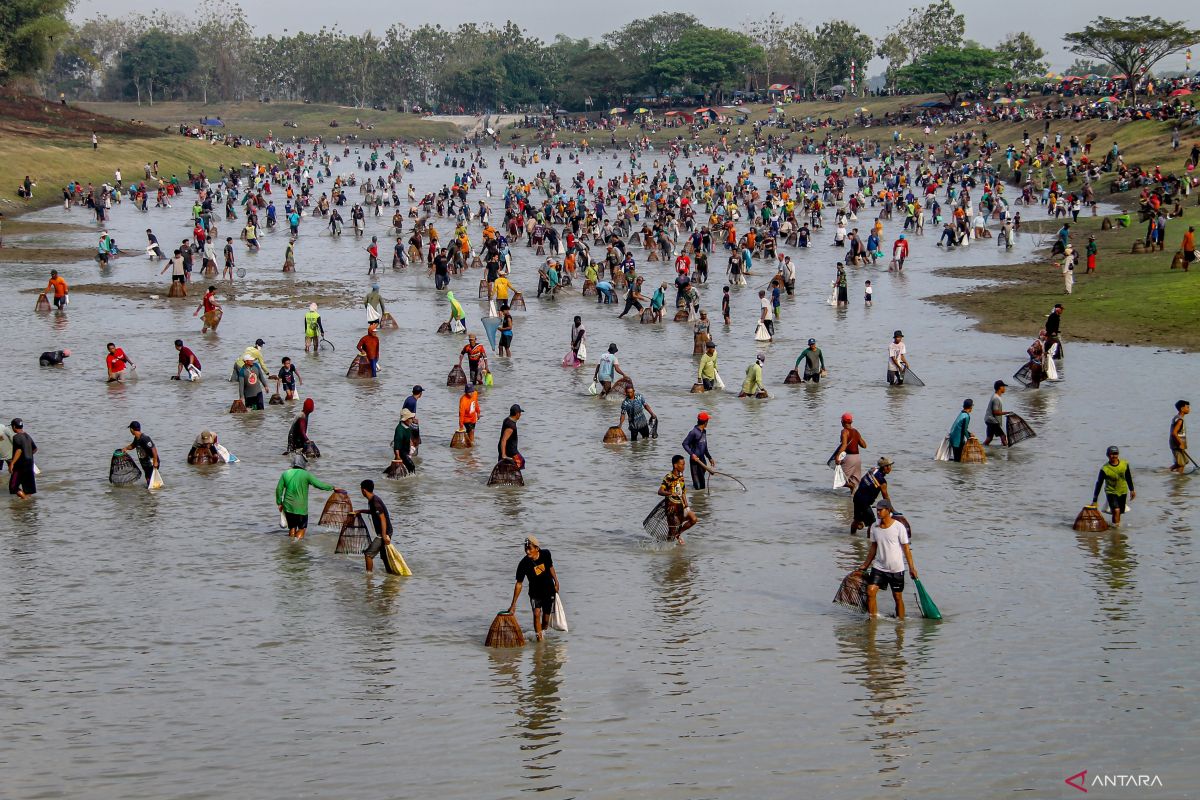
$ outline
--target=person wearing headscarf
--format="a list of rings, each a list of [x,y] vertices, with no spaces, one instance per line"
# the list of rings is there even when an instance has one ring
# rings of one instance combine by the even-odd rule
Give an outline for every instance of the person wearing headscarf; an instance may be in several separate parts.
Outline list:
[[[307,458],[315,458],[320,456],[319,450],[311,440],[308,435],[309,418],[315,409],[315,401],[310,397],[304,400],[302,408],[302,414],[294,420],[288,434],[286,454],[297,452],[303,453]]]
[[[765,361],[765,354],[759,353],[753,363],[747,367],[745,379],[738,397],[753,397],[766,398],[767,394],[763,381],[762,366]]]
[[[323,327],[317,304],[314,302],[309,304],[308,309],[305,315],[305,351],[319,351],[319,343],[320,337],[324,335]]]
[[[275,497],[278,508],[284,514],[290,538],[302,539],[308,526],[308,490],[310,485],[325,491],[337,491],[336,488],[317,479],[307,470],[308,461],[302,453],[293,453],[292,458],[292,467],[282,473],[276,486]]]
[[[862,475],[862,465],[860,451],[867,448],[867,443],[860,433],[853,425],[854,420],[853,415],[848,412],[842,415],[841,420],[842,429],[840,435],[838,448],[834,452],[833,460],[839,462],[842,466],[847,488],[853,493],[856,489]]]
[[[384,301],[379,291],[380,287],[378,283],[373,283],[371,287],[371,291],[365,296],[364,301],[368,322],[379,321],[383,318],[385,311]]]

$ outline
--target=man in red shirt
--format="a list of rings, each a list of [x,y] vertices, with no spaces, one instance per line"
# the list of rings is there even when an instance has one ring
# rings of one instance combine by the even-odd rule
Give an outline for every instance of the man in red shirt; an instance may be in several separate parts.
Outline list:
[[[123,350],[110,341],[107,345],[106,367],[108,374],[108,382],[122,381],[127,368],[134,368],[135,366],[128,358]]]
[[[223,312],[215,297],[216,286],[210,285],[193,315],[197,316],[203,310],[202,325],[202,334],[207,333],[209,329],[216,330]]]
[[[357,349],[359,353],[367,358],[370,364],[372,377],[377,377],[377,365],[379,357],[380,347],[380,341],[376,333],[378,323],[372,322],[368,326],[367,333],[359,341],[357,345]]]
[[[461,349],[458,365],[461,369],[462,360],[465,355],[469,361],[470,383],[477,384],[481,382],[481,367],[486,371],[488,367],[485,347],[478,343],[476,334],[469,334],[469,342]]]
[[[186,347],[181,339],[177,339],[173,342],[178,355],[177,375],[172,378],[175,380],[180,380],[186,369],[189,380],[197,380],[200,376],[202,367],[198,359],[194,353],[190,348]]]

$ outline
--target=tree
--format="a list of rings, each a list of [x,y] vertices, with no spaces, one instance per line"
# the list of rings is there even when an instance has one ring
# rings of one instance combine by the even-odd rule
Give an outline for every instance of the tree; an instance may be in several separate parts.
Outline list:
[[[753,43],[746,35],[724,29],[699,26],[688,29],[664,54],[654,65],[654,71],[659,75],[659,86],[695,86],[719,99],[723,89],[760,63],[762,49]]]
[[[776,12],[771,12],[765,18],[747,21],[745,31],[750,38],[762,48],[762,66],[764,83],[767,87],[773,83],[772,77],[787,67],[790,56],[788,49],[787,32],[788,27],[781,16]]]
[[[888,63],[884,73],[885,80],[890,90],[894,92],[896,88],[896,75],[899,69],[903,67],[909,58],[910,52],[902,34],[897,31],[893,30],[880,40],[875,52],[878,57],[885,59]]]
[[[783,37],[789,56],[788,67],[796,77],[799,84],[804,86],[810,98],[817,94],[823,71],[824,57],[823,48],[813,32],[809,30],[800,22],[791,24],[784,32]]]
[[[1048,65],[1044,60],[1046,53],[1027,32],[1017,32],[1008,34],[995,48],[1000,55],[1003,65],[1010,70],[1012,79],[1039,77],[1047,73]]]
[[[1110,76],[1117,71],[1110,65],[1100,63],[1087,59],[1081,59],[1077,58],[1069,65],[1064,74],[1074,76],[1086,77],[1088,75]]]
[[[1006,80],[1010,72],[1002,65],[1002,57],[996,51],[974,46],[957,48],[939,47],[897,72],[897,78],[900,85],[921,92],[943,92],[952,104],[956,103],[960,94],[971,91],[985,91],[991,85]]]
[[[118,74],[121,80],[135,88],[139,105],[144,87],[152,106],[156,87],[163,95],[168,95],[184,87],[195,70],[197,53],[187,41],[158,29],[152,29],[143,34],[121,55],[118,68]]]
[[[657,14],[648,18],[634,20],[621,28],[605,35],[602,39],[631,64],[639,82],[635,89],[648,88],[657,96],[667,87],[661,83],[662,76],[654,67],[665,54],[669,48],[676,44],[686,31],[700,26],[698,19],[691,14],[679,12]]]
[[[3,0],[0,4],[0,82],[12,77],[30,76],[48,65],[62,40],[71,29],[64,16],[73,4],[73,0]]]
[[[865,69],[873,54],[873,41],[855,25],[841,20],[833,20],[822,24],[813,32],[819,46],[817,53],[821,61],[821,76],[825,83],[826,87],[845,83],[850,79],[850,66],[853,61],[857,64],[856,80],[860,86],[865,79]]]
[[[1067,34],[1063,37],[1071,51],[1081,56],[1098,59],[1113,66],[1127,77],[1127,93],[1132,96],[1139,81],[1162,59],[1186,48],[1200,38],[1200,31],[1190,28],[1182,21],[1169,22],[1159,17],[1127,17],[1121,20],[1100,16],[1087,25],[1084,30]]]

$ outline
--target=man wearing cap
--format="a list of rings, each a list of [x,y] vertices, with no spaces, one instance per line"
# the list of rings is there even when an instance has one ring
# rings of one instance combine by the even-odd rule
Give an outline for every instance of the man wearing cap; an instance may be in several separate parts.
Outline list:
[[[714,388],[717,375],[718,361],[716,351],[716,346],[714,342],[708,341],[705,346],[705,352],[702,356],[699,365],[697,373],[697,379],[702,385],[706,392]]]
[[[860,481],[853,495],[854,518],[852,522],[850,531],[852,535],[862,528],[873,524],[876,518],[870,507],[881,497],[890,504],[891,502],[887,484],[887,476],[892,470],[893,462],[886,457],[881,457],[877,463],[877,468],[868,472]]]
[[[381,320],[385,312],[385,306],[384,301],[379,291],[380,287],[378,283],[371,284],[371,291],[364,297],[364,304],[369,322]]]
[[[559,581],[554,568],[550,551],[541,549],[537,538],[530,534],[523,543],[525,555],[519,563],[517,569],[513,596],[508,613],[514,613],[524,580],[528,578],[530,582],[529,593],[532,611],[534,630],[538,641],[542,641],[560,589]]]
[[[254,352],[248,350],[241,358],[241,366],[235,366],[230,379],[238,383],[239,397],[248,409],[263,410],[265,406],[264,401],[264,392],[268,378],[266,371],[256,358]]]
[[[292,458],[292,467],[282,473],[276,486],[275,497],[278,508],[284,514],[289,531],[289,537],[299,540],[305,535],[308,523],[308,490],[310,485],[325,491],[336,491],[336,488],[317,479],[307,471],[308,461],[302,453],[293,453]]]
[[[615,343],[610,343],[606,352],[599,359],[594,372],[593,380],[599,382],[601,386],[600,397],[605,396],[611,389],[615,378],[615,374],[619,374],[623,377],[628,377],[621,368],[617,356],[618,348]]]
[[[498,457],[500,461],[510,461],[514,462],[518,470],[524,470],[525,460],[519,452],[517,422],[521,417],[523,410],[519,405],[515,404],[510,407],[510,415],[503,420],[501,433],[498,443]]]
[[[876,505],[879,515],[879,521],[871,526],[869,534],[870,544],[867,556],[860,568],[865,571],[870,568],[867,578],[868,612],[873,617],[878,615],[877,594],[880,588],[890,588],[895,604],[897,619],[905,618],[905,609],[903,599],[905,565],[914,579],[918,579],[909,544],[909,535],[906,526],[894,518],[890,504],[880,500]]]
[[[9,492],[23,500],[36,493],[36,477],[34,457],[38,449],[31,436],[24,429],[23,422],[19,417],[11,420],[11,451],[8,462],[10,473]]]
[[[765,353],[759,353],[753,363],[747,368],[745,378],[738,397],[747,397],[766,398],[767,394],[763,380],[762,366],[765,361]]]
[[[406,398],[401,409],[410,411],[413,416],[409,426],[412,431],[412,445],[415,450],[419,450],[421,440],[419,430],[419,423],[417,419],[417,404],[423,394],[424,388],[419,385],[414,385],[410,396]]]
[[[310,348],[315,352],[319,352],[319,339],[324,333],[322,324],[317,304],[314,302],[309,304],[308,310],[305,314],[305,351],[309,352]]]
[[[1131,471],[1128,462],[1120,458],[1118,446],[1109,446],[1106,451],[1107,461],[1101,467],[1094,488],[1092,506],[1096,506],[1101,487],[1103,486],[1114,526],[1119,526],[1122,514],[1125,512],[1127,499],[1136,499],[1136,494]]]
[[[973,405],[973,400],[969,398],[963,401],[962,409],[959,413],[948,432],[949,442],[953,453],[952,460],[960,463],[966,442],[971,438],[969,427]]]
[[[194,380],[199,378],[201,373],[201,365],[198,359],[194,353],[190,348],[186,347],[181,339],[174,340],[174,346],[178,354],[177,367],[177,373],[173,380],[182,380],[181,376],[186,373],[189,380]]]
[[[460,431],[466,431],[467,447],[473,447],[475,430],[479,417],[478,393],[474,383],[469,383],[464,386],[464,391],[459,401],[459,415]]]
[[[796,360],[795,369],[801,378],[801,382],[812,381],[819,384],[821,376],[825,371],[825,364],[822,351],[814,338],[809,338],[807,347]],[[802,370],[801,363],[804,365]]]
[[[412,459],[411,454],[415,444],[418,421],[415,413],[406,407],[400,412],[400,419],[395,429],[392,443],[393,453],[393,460],[402,462],[410,474],[416,471],[415,464]]]
[[[142,427],[138,421],[132,421],[128,428],[133,437],[132,442],[121,449],[126,452],[135,450],[138,459],[147,484],[149,484],[154,470],[158,469],[160,464],[158,451],[152,439],[142,432]]]
[[[356,348],[359,354],[366,358],[369,363],[372,377],[376,377],[377,373],[380,350],[380,341],[376,332],[378,325],[375,321],[368,324],[367,332],[358,342]]]
[[[711,416],[706,412],[700,412],[697,417],[697,423],[682,442],[682,446],[689,459],[690,471],[694,489],[701,490],[706,487],[706,473],[712,469],[717,464],[707,448],[707,425]]]
[[[893,336],[893,342],[888,345],[888,362],[887,381],[889,385],[902,385],[904,381],[904,373],[909,367],[906,357],[906,347],[903,341],[904,335],[901,330],[895,330]]]
[[[985,416],[986,438],[983,444],[990,445],[994,437],[999,436],[1002,446],[1008,446],[1008,440],[1003,428],[1003,417],[1011,413],[1003,410],[1002,396],[1006,393],[1007,384],[1000,379],[994,382],[994,393],[989,403]]]
[[[464,356],[468,359],[470,382],[476,384],[480,383],[482,379],[481,366],[484,371],[488,370],[488,364],[485,347],[478,343],[477,334],[469,334],[467,344],[461,349],[458,364],[460,368]]]

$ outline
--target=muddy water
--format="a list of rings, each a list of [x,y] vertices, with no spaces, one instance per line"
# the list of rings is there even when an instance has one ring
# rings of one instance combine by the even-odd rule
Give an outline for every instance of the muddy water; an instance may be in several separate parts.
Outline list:
[[[77,290],[66,315],[33,315],[30,289],[44,284],[47,266],[3,263],[0,417],[22,416],[40,447],[40,496],[0,512],[0,774],[6,797],[511,797],[534,791],[549,797],[932,797],[1067,796],[1063,778],[1079,771],[1159,774],[1169,796],[1192,796],[1188,758],[1197,677],[1194,530],[1198,483],[1166,474],[1165,438],[1174,400],[1197,392],[1198,360],[1168,352],[1070,343],[1062,383],[1006,396],[1040,435],[978,467],[935,463],[931,456],[965,396],[977,400],[977,434],[992,382],[1018,368],[1026,341],[975,333],[969,320],[920,299],[970,284],[929,274],[934,268],[1028,258],[1031,240],[1004,254],[987,241],[947,255],[918,237],[905,273],[855,269],[848,310],[825,304],[836,258],[828,228],[811,250],[794,252],[800,277],[767,353],[768,401],[737,400],[735,390],[754,355],[755,283],[735,291],[733,327],[713,326],[728,393],[693,396],[690,325],[642,325],[572,293],[537,302],[532,251],[516,247],[515,283],[529,295],[529,312],[518,312],[514,359],[494,359],[475,451],[449,450],[458,393],[443,384],[462,341],[432,333],[448,309],[421,270],[381,270],[380,282],[402,329],[384,334],[380,380],[356,383],[343,377],[366,319],[356,300],[367,290],[365,242],[330,238],[310,219],[302,229],[295,277],[279,274],[285,235],[266,233],[260,254],[237,253],[248,274],[228,297],[219,335],[200,336],[193,299],[169,302],[158,268],[133,255],[100,272],[87,260],[59,267]],[[225,414],[235,391],[223,379],[234,357],[260,336],[271,366],[292,355],[318,408],[309,431],[324,453],[313,472],[341,487],[377,478],[414,578],[365,577],[360,559],[333,555],[334,534],[315,530],[299,545],[278,532],[272,494],[295,405],[237,417]],[[846,536],[850,508],[824,464],[848,409],[869,443],[868,458],[893,457],[892,496],[913,522],[915,562],[946,618],[870,621],[829,603],[842,576],[866,554],[863,539]],[[554,555],[573,631],[519,651],[488,651],[480,644],[493,613],[507,606],[522,538],[534,532]],[[713,413],[709,439],[720,468],[743,479],[748,492],[723,479],[693,500],[702,521],[681,549],[648,545],[638,525],[698,409]],[[619,405],[584,395],[592,371],[561,368],[573,314],[584,316],[592,363],[609,341],[663,422],[657,441],[614,447],[599,443]],[[1133,465],[1139,495],[1122,530],[1096,535],[1073,533],[1069,523],[1089,495],[1105,446],[1117,443]],[[166,488],[155,495],[106,483],[108,457],[136,418],[159,445]],[[420,473],[400,483],[381,480],[399,407],[413,383],[424,384]],[[522,403],[521,447],[529,462],[524,489],[485,488],[501,419],[510,403]],[[188,234],[184,202],[169,210],[116,209],[108,230],[133,250],[152,226],[165,246]],[[928,385],[890,391],[883,382],[887,340],[903,327],[912,364]],[[820,387],[780,385],[810,335],[823,346],[831,375]],[[242,460],[234,466],[192,468],[184,460],[193,436],[208,427]],[[303,354],[302,306],[317,296],[336,353]],[[115,339],[139,366],[140,381],[106,386],[101,354]],[[207,369],[202,383],[173,383],[175,337],[193,347]],[[477,272],[453,285],[478,330]],[[423,166],[409,179],[422,192],[451,179],[453,170]],[[91,233],[32,234],[27,241],[90,248]],[[75,352],[63,370],[37,368],[38,352],[66,347]],[[34,219],[85,221],[85,212],[50,209]],[[705,307],[717,311],[721,280],[703,289]],[[387,217],[368,222],[388,251]],[[874,281],[875,307],[862,306],[861,284]],[[611,158],[589,157],[583,168],[615,170]],[[670,280],[666,265],[646,264],[648,274]],[[1031,336],[1048,309],[1030,309]],[[502,186],[495,153],[487,177]]]

